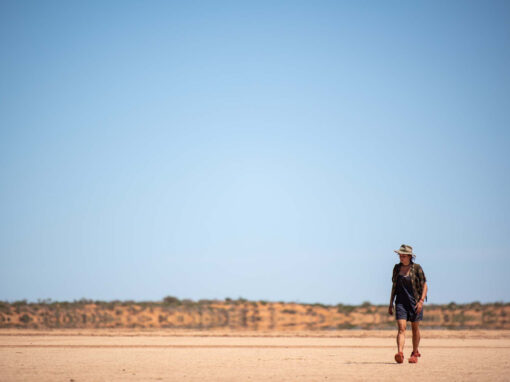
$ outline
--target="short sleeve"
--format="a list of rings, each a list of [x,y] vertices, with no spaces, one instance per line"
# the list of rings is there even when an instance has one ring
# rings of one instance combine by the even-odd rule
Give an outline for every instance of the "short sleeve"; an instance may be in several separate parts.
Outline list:
[[[398,271],[398,264],[396,264],[393,269],[392,276],[392,282],[395,282],[397,273]]]
[[[426,278],[425,274],[421,266],[419,266],[418,269],[418,274],[420,279],[420,281],[421,279],[424,284],[427,281]]]

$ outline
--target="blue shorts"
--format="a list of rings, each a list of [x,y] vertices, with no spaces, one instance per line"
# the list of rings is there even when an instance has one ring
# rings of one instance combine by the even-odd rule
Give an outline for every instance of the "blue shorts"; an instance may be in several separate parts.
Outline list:
[[[423,319],[423,307],[421,312],[417,315],[414,308],[407,304],[403,304],[397,303],[396,306],[396,319],[399,320],[405,319],[404,320],[413,322],[420,321]]]

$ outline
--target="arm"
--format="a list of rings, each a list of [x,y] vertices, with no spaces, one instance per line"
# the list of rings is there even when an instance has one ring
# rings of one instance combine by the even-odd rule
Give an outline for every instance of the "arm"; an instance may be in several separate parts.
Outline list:
[[[416,306],[416,313],[419,314],[423,308],[423,306],[425,299],[427,295],[428,287],[426,281],[424,284],[422,295]]]
[[[395,296],[395,288],[396,287],[392,286],[391,296],[390,297],[390,301],[388,309],[388,313],[389,315],[393,315],[393,303]]]
[[[394,280],[395,275],[395,271],[396,265],[393,270],[392,283],[392,288],[390,297],[390,301],[388,309],[388,313],[389,315],[393,315],[393,303],[395,298],[395,294],[396,290]]]
[[[392,288],[390,296],[390,305],[394,305],[393,304],[395,297],[395,293],[396,293],[395,289],[396,289],[394,284],[392,287]]]

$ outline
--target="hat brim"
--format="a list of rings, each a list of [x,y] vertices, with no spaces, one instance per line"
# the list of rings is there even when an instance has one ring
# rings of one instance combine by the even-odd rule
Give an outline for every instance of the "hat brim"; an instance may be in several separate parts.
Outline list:
[[[414,257],[417,256],[413,253],[403,252],[398,250],[394,250],[395,253],[400,254],[409,255]]]

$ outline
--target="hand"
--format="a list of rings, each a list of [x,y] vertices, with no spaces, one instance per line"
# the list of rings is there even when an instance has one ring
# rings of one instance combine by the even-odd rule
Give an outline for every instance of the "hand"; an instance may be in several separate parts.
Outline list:
[[[388,308],[388,313],[389,315],[393,315],[393,304],[390,304]]]
[[[423,301],[420,300],[417,304],[415,308],[416,310],[416,314],[420,314],[421,310],[422,312],[423,305]]]

